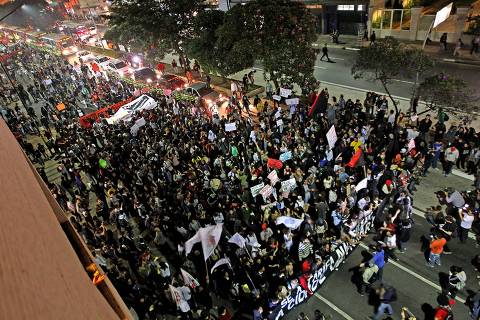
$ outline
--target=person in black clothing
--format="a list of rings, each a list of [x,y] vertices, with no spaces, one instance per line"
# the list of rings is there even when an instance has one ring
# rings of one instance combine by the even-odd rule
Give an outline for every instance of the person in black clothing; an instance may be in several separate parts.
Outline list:
[[[427,140],[429,131],[432,125],[432,121],[430,116],[428,113],[427,116],[423,119],[420,121],[419,126],[420,136],[423,140]]]
[[[370,43],[371,45],[375,43],[376,37],[375,31],[372,31],[372,34],[370,36]]]
[[[332,62],[331,61],[328,55],[328,51],[327,44],[325,43],[323,48],[322,49],[322,53],[323,53],[321,58],[320,59],[322,62],[323,60],[323,58],[326,57],[328,62]]]
[[[446,52],[447,48],[447,33],[443,33],[440,39],[440,44],[443,44],[444,49]]]

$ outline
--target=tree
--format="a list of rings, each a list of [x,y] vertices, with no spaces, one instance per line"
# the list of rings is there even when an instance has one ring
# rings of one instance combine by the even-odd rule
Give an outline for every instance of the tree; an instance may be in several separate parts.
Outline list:
[[[108,17],[108,23],[109,29],[105,36],[106,38],[132,47],[138,50],[143,49],[149,54],[151,58],[163,58],[165,54],[176,52],[179,56],[184,56],[186,43],[192,36],[195,17],[200,10],[203,10],[203,0],[112,0],[111,13]]]
[[[457,113],[459,112],[471,114],[480,111],[478,106],[474,103],[476,100],[464,81],[458,78],[441,73],[427,78],[419,85],[419,93],[429,109],[426,111],[435,110],[441,107],[448,110],[453,113]]]
[[[389,86],[394,78],[401,76],[411,76],[417,72],[419,76],[429,69],[433,64],[432,60],[420,50],[410,48],[403,45],[397,40],[391,37],[387,37],[378,41],[373,45],[361,49],[352,68],[352,73],[356,79],[360,78],[364,78],[380,82],[393,104],[398,118],[399,113],[398,104],[393,98],[390,92]]]
[[[314,82],[313,71],[316,54],[311,45],[316,38],[315,31],[315,19],[302,3],[285,0],[253,0],[242,6],[235,6],[224,15],[221,23],[220,14],[206,13],[198,16],[197,26],[199,30],[195,30],[193,39],[189,43],[189,51],[193,56],[223,75],[232,74],[253,66],[255,61],[260,61],[263,65],[265,77],[271,79],[277,87],[286,83],[303,85]]]

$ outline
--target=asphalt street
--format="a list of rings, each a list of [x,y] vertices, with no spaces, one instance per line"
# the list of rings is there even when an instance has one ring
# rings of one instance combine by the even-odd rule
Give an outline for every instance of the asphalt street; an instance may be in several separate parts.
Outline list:
[[[385,266],[383,279],[386,284],[393,286],[397,289],[398,300],[393,303],[394,312],[393,319],[400,319],[400,311],[402,307],[406,307],[419,319],[428,319],[428,311],[437,306],[436,298],[441,291],[440,283],[448,274],[449,267],[454,264],[463,267],[467,274],[467,285],[457,296],[456,304],[453,310],[455,319],[469,319],[468,308],[463,305],[469,291],[478,291],[477,273],[471,265],[471,260],[478,250],[473,239],[468,239],[467,244],[461,244],[457,239],[453,239],[449,242],[449,246],[454,253],[442,256],[442,266],[433,269],[426,266],[426,259],[424,254],[421,250],[421,236],[429,234],[430,226],[424,217],[422,210],[438,203],[434,192],[448,186],[460,190],[472,190],[472,181],[455,175],[444,177],[439,170],[431,170],[430,174],[421,181],[415,194],[413,203],[416,208],[414,212],[415,223],[411,239],[408,245],[406,253],[396,255],[401,259],[397,262],[390,262]],[[305,303],[288,313],[285,319],[296,319],[301,311],[311,319],[314,319],[314,310],[319,309],[332,319],[349,320],[369,319],[374,311],[374,299],[369,295],[362,296],[358,293],[353,279],[358,265],[366,254],[366,248],[372,242],[371,236],[362,242],[348,258],[345,264],[330,276],[316,294]]]
[[[349,50],[334,48],[330,48],[329,53],[330,59],[334,62],[320,61],[321,55],[317,56],[314,73],[315,77],[321,81],[327,82],[364,90],[370,90],[378,92],[385,92],[380,84],[362,79],[354,79],[351,73],[351,68],[358,52]],[[468,65],[440,61],[436,61],[432,73],[438,73],[443,72],[450,75],[454,75],[462,78],[474,90],[480,93],[480,78],[478,74],[480,71],[480,66]],[[394,80],[390,86],[391,94],[401,97],[409,98],[411,94],[411,89],[416,78],[400,77]]]

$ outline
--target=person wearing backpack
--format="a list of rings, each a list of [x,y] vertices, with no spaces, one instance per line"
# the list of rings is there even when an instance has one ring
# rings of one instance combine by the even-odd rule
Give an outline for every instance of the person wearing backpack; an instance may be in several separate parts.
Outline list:
[[[396,290],[395,288],[391,287],[386,287],[382,284],[376,291],[377,295],[378,295],[380,300],[380,304],[376,312],[373,317],[373,320],[378,320],[383,319],[385,312],[390,316],[394,315],[393,314],[393,309],[391,305],[391,302],[395,301],[397,299]]]
[[[448,295],[454,299],[458,291],[463,289],[465,287],[467,278],[465,271],[460,267],[454,265],[450,267],[450,268],[448,280],[449,280],[448,291]]]

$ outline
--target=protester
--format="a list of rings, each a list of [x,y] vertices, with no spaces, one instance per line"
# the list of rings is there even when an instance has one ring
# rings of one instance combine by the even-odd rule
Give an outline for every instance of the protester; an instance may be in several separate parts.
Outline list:
[[[231,82],[232,96],[224,113],[211,118],[198,102],[151,92],[158,104],[156,108],[134,114],[131,120],[111,125],[100,119],[91,121],[90,126],[80,126],[78,111],[93,111],[133,97],[141,88],[101,73],[97,74],[86,64],[70,66],[61,58],[26,48],[18,63],[31,70],[35,96],[43,106],[36,118],[31,111],[9,106],[4,115],[8,124],[76,229],[128,305],[143,319],[152,319],[165,313],[172,313],[186,319],[213,311],[213,295],[232,302],[232,310],[244,309],[255,319],[262,319],[281,305],[281,301],[300,286],[309,294],[314,294],[309,285],[313,276],[341,245],[354,246],[366,236],[368,226],[374,221],[378,237],[370,261],[363,263],[363,293],[375,279],[382,281],[383,271],[388,258],[399,259],[394,253],[397,247],[403,251],[411,236],[413,203],[408,188],[424,154],[428,150],[430,121],[424,120],[420,136],[409,139],[407,130],[393,117],[386,117],[389,111],[387,98],[369,92],[364,105],[358,100],[331,97],[326,89],[322,89],[311,106],[301,102],[293,108],[276,108],[268,101],[263,103],[255,96],[256,115],[242,116],[242,107],[250,114],[250,102],[236,82]],[[395,299],[389,288],[381,287],[378,291],[382,304],[374,317],[381,318],[384,311],[393,312],[389,303]],[[438,264],[446,241],[443,236],[432,241],[430,265]],[[45,171],[47,161],[56,161],[58,180],[47,177]],[[444,141],[445,128],[437,124],[436,141]],[[222,307],[217,314],[227,320],[234,314]],[[245,90],[254,83],[246,73],[242,81]],[[28,106],[35,101],[28,89],[23,98]],[[146,123],[133,134],[132,125],[143,118]],[[338,139],[332,142],[327,135],[333,124]],[[179,62],[189,73],[188,61],[180,57]],[[31,142],[40,134],[46,143]],[[55,109],[62,101],[65,105],[65,111]],[[201,241],[206,232],[210,241]],[[83,100],[88,107],[80,107]]]

